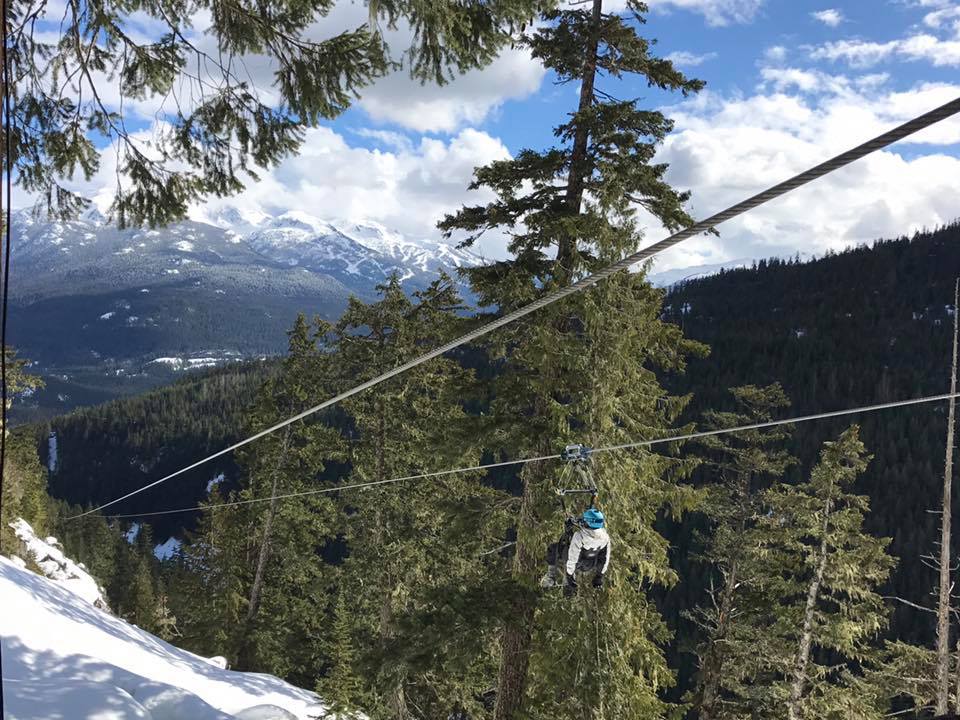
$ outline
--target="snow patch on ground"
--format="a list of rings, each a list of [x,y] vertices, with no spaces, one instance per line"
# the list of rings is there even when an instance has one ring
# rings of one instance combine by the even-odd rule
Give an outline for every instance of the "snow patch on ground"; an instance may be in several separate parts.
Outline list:
[[[209,494],[215,486],[225,481],[225,473],[221,472],[211,479],[207,484],[206,488],[206,492]]]
[[[6,720],[49,720],[56,718],[79,720],[310,720],[326,716],[325,708],[316,694],[294,687],[271,675],[227,671],[215,666],[206,659],[177,648],[128,623],[98,609],[64,587],[28,571],[6,558],[0,558],[0,636],[2,642]]]
[[[146,364],[165,364],[172,370],[176,371],[215,367],[220,364],[229,360],[229,358],[217,357],[210,356],[210,357],[187,358],[173,357],[161,357],[155,359]]]
[[[47,465],[49,473],[52,474],[56,473],[59,466],[58,447],[58,440],[56,432],[50,432],[48,436],[48,458]]]
[[[95,579],[86,572],[85,568],[66,557],[55,538],[49,537],[45,539],[38,538],[30,524],[20,517],[9,525],[21,543],[28,559],[33,561],[45,576],[60,586],[65,588],[90,605],[102,608],[108,608],[104,594]],[[9,615],[6,611],[0,615]]]
[[[163,543],[155,546],[153,551],[156,558],[161,561],[169,559],[175,555],[181,546],[181,542],[175,537],[171,537]]]

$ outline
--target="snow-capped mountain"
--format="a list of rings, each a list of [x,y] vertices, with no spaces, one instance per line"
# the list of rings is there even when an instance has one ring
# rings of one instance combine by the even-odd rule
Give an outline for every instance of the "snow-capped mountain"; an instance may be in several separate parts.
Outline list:
[[[257,252],[278,263],[305,268],[343,278],[356,277],[377,283],[390,273],[397,272],[402,280],[435,278],[440,271],[453,272],[459,267],[477,265],[481,261],[475,255],[438,241],[426,240],[411,241],[379,224],[371,222],[349,224],[341,226],[298,212],[289,212],[275,218],[263,218],[244,235],[244,241]]]
[[[208,222],[184,221],[162,229],[116,229],[95,209],[72,221],[41,221],[24,211],[15,214],[14,229],[18,259],[37,271],[33,279],[41,283],[52,273],[68,272],[79,264],[95,259],[103,267],[153,265],[160,277],[180,274],[186,265],[213,265],[234,263],[260,265],[268,269],[299,268],[338,279],[354,291],[366,291],[392,273],[419,286],[434,280],[440,271],[455,273],[457,268],[480,265],[480,257],[435,239],[411,239],[372,221],[338,224],[295,211],[274,217],[249,209],[226,207],[215,214]],[[12,289],[22,295],[36,288],[36,283],[18,283]]]
[[[96,367],[98,373],[125,376],[168,373],[196,366],[195,358],[231,359],[280,353],[286,348],[286,333],[299,312],[335,319],[351,295],[371,300],[378,285],[395,272],[411,291],[425,287],[444,271],[455,277],[458,268],[482,263],[478,256],[434,239],[409,238],[374,222],[337,223],[297,212],[273,217],[244,207],[226,207],[200,220],[187,220],[162,228],[119,229],[94,209],[71,221],[45,221],[23,210],[14,215],[13,236],[11,338],[23,356],[39,362],[37,370],[49,380],[48,396],[63,374],[74,380],[76,367]],[[77,400],[77,388],[59,388],[55,394],[72,397],[65,405],[102,399]]]

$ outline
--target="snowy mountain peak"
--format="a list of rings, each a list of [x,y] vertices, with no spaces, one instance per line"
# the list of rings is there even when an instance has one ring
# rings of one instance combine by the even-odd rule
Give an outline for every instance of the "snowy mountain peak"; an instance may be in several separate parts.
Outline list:
[[[96,226],[107,225],[108,219],[96,206],[92,204],[82,212],[81,212],[78,219]]]

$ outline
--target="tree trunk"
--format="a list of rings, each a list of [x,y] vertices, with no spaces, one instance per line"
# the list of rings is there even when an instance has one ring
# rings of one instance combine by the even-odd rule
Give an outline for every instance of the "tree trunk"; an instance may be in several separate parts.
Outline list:
[[[521,525],[519,529],[513,568],[513,575],[521,587],[513,602],[509,618],[502,631],[501,642],[501,652],[496,701],[493,720],[513,720],[521,708],[525,695],[533,631],[533,624],[536,607],[535,596],[526,591],[526,584],[534,573],[538,557],[529,546],[529,542],[523,540],[522,526],[535,522],[530,507],[530,482],[526,477],[519,516]]]
[[[501,659],[498,677],[498,688],[494,716],[494,720],[512,720],[520,709],[524,699],[532,640],[532,629],[535,607],[532,598],[526,594],[518,597],[513,604],[510,619],[503,629],[501,643]]]
[[[832,509],[832,501],[828,499],[825,505],[825,511],[823,525],[823,538],[821,542],[816,570],[809,586],[805,608],[803,628],[795,661],[791,686],[790,699],[788,703],[788,720],[800,720],[799,705],[807,679],[807,670],[813,637],[813,621],[820,588],[822,583],[828,557],[828,549],[826,536]]]
[[[278,501],[276,498],[281,468],[286,459],[289,437],[289,429],[286,429],[282,438],[280,454],[278,461],[274,468],[271,486],[271,499],[263,526],[263,538],[259,549],[254,579],[252,585],[238,653],[238,659],[244,667],[249,666],[245,659],[240,658],[246,653],[249,648],[250,631],[254,620],[258,612],[261,599],[266,565],[269,560],[272,530]]]
[[[939,570],[939,594],[937,610],[937,658],[935,684],[936,690],[935,711],[939,716],[949,712],[950,686],[950,659],[951,559],[952,472],[954,448],[955,398],[951,397],[949,401],[948,421],[942,507],[941,512],[941,528]],[[950,389],[951,394],[956,394],[958,327],[960,323],[960,278],[955,285],[953,350]]]
[[[698,716],[699,720],[714,720],[722,675],[724,656],[719,644],[724,640],[729,629],[733,607],[738,571],[738,565],[734,561],[726,578],[720,605],[716,634],[710,646],[703,670],[703,681]]]
[[[582,206],[586,177],[589,172],[588,157],[589,129],[580,122],[576,122],[567,181],[565,200],[571,215],[579,214]],[[603,0],[593,0],[592,15],[592,30],[587,47],[582,74],[578,112],[583,112],[593,104]],[[563,234],[559,239],[557,259],[558,271],[557,275],[563,283],[568,282],[572,275],[576,244],[575,239]]]
[[[387,690],[387,703],[391,720],[406,720],[409,716],[405,698],[403,682],[399,680]],[[385,649],[393,634],[393,618],[392,597],[389,590],[384,593],[381,605],[380,614],[380,626],[379,630],[381,649]],[[387,582],[388,588],[394,583]]]
[[[954,688],[955,692],[954,697],[954,713],[960,715],[960,638],[958,638],[956,644],[955,667],[955,681]]]

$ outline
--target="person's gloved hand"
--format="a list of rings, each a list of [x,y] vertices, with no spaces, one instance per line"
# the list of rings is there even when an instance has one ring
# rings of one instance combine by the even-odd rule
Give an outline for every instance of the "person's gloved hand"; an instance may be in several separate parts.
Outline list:
[[[576,594],[577,590],[577,583],[575,578],[571,575],[567,575],[564,585],[564,597],[570,597]]]
[[[603,587],[604,581],[604,574],[597,573],[592,580],[592,584],[593,588],[599,589]]]

